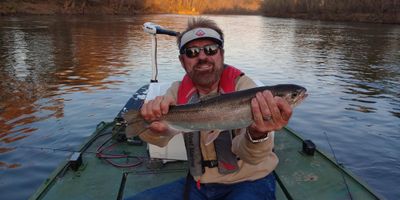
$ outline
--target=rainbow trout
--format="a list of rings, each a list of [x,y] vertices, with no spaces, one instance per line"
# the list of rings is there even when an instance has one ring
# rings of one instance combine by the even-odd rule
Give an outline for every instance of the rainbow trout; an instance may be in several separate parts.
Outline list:
[[[268,90],[275,96],[279,96],[286,100],[293,108],[302,102],[307,96],[306,89],[302,86],[291,84],[281,84],[279,85],[258,87],[220,95],[209,98],[202,99],[197,103],[182,105],[171,105],[167,114],[162,116],[160,120],[176,131],[172,132],[179,133],[197,131],[207,131],[210,133],[207,137],[207,144],[211,143],[219,134],[220,131],[237,129],[247,127],[253,123],[251,107],[251,99],[255,97],[257,92]],[[122,116],[127,123],[126,132],[127,137],[131,137],[139,135],[147,130],[149,123],[142,118],[139,111],[135,110],[130,110]]]

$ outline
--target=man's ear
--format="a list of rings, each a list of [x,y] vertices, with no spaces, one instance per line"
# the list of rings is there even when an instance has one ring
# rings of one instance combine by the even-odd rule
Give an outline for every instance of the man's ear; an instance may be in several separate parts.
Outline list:
[[[180,61],[181,65],[184,69],[186,72],[186,69],[184,65],[184,60],[182,59],[184,59],[182,54],[181,53],[178,57]]]
[[[224,63],[224,49],[222,48],[221,47],[220,51],[222,59],[222,63]]]

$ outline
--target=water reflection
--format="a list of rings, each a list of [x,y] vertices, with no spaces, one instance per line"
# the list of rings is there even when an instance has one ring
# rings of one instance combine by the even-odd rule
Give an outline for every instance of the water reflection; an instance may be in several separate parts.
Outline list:
[[[376,99],[386,99],[387,104],[398,99],[400,88],[399,86],[393,86],[390,82],[399,82],[400,70],[398,67],[392,67],[400,64],[400,57],[399,46],[398,46],[392,42],[394,38],[386,35],[391,32],[390,28],[380,27],[381,28],[374,29],[362,30],[367,37],[359,37],[360,33],[356,31],[347,34],[347,42],[352,44],[350,49],[343,49],[346,59],[350,61],[341,68],[341,72],[350,76],[351,77],[341,80],[345,83],[343,86],[345,90],[342,92],[347,93],[356,98],[350,98],[355,102],[359,102],[354,104],[349,104],[348,109],[356,108],[354,109],[363,112],[370,112],[375,113],[380,105],[376,105]],[[388,112],[393,111],[390,108]]]
[[[333,82],[340,81],[341,91],[349,96],[343,95],[341,99],[349,102],[345,108],[347,110],[369,113],[375,113],[378,109],[374,98],[387,99],[387,103],[396,102],[400,94],[399,78],[400,76],[400,69],[397,64],[400,63],[400,48],[399,43],[392,42],[398,40],[399,34],[393,34],[394,26],[377,25],[373,25],[377,28],[366,28],[365,25],[344,25],[340,23],[327,25],[320,22],[313,22],[307,25],[300,21],[298,25],[300,27],[294,31],[294,42],[296,45],[294,52],[302,62],[301,64],[308,64],[314,68],[317,76],[329,82],[329,78]],[[398,113],[392,110],[399,110],[395,107],[387,110],[398,118]]]
[[[112,75],[126,75],[128,71],[123,68],[127,66],[127,61],[120,58],[126,57],[128,46],[127,42],[130,32],[120,23],[102,23],[102,19],[96,19],[98,22],[79,20],[71,17],[45,21],[28,18],[21,20],[11,19],[2,21],[0,25],[0,66],[0,77],[1,81],[0,88],[1,92],[0,97],[0,142],[5,143],[11,143],[23,139],[38,129],[28,125],[51,118],[63,118],[65,102],[63,95],[76,92],[90,92],[107,89],[111,86],[122,82],[116,79],[108,79]],[[0,153],[12,151],[9,149]]]
[[[16,168],[20,166],[20,164],[8,164],[4,162],[1,162],[0,160],[0,169],[3,168],[7,168],[11,169]]]
[[[51,60],[47,57],[52,55],[51,48],[51,41],[44,32],[40,29],[33,28],[29,29],[18,29],[18,27],[11,27],[0,30],[0,37],[2,46],[0,60],[1,69],[0,70],[0,77],[2,81],[0,87],[2,92],[1,95],[0,107],[2,111],[0,115],[1,142],[10,143],[24,138],[37,129],[23,126],[52,116],[53,114],[46,116],[39,116],[35,114],[40,110],[42,106],[34,103],[40,100],[47,89],[46,79],[43,75],[48,74],[51,68]]]

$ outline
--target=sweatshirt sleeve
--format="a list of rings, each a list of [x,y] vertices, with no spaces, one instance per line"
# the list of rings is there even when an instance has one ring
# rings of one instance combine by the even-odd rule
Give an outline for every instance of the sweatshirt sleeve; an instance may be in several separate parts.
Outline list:
[[[166,146],[175,134],[171,132],[173,132],[173,130],[170,130],[170,133],[162,134],[156,133],[149,130],[146,130],[146,131],[139,135],[139,136],[142,140],[146,142],[157,146],[162,147]],[[167,96],[172,96],[176,103],[177,97],[177,93],[179,86],[180,82],[178,81],[177,81],[173,83],[164,95],[164,96],[169,95]]]
[[[273,133],[269,133],[269,137],[270,137],[267,141],[259,143],[253,143],[249,140],[246,132],[246,128],[236,130],[236,135],[232,142],[232,152],[239,156],[241,160],[252,165],[256,165],[260,163],[267,158],[268,155],[272,153],[272,149],[274,144],[273,139]],[[236,85],[236,90],[242,90],[252,88],[257,86],[252,79],[245,75],[243,75],[237,80]]]

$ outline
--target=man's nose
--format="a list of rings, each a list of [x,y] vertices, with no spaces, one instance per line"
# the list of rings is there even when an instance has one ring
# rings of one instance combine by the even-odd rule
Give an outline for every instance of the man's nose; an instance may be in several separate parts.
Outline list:
[[[206,59],[207,57],[207,56],[204,51],[204,49],[202,49],[201,51],[200,49],[199,56],[198,54],[199,59]]]

